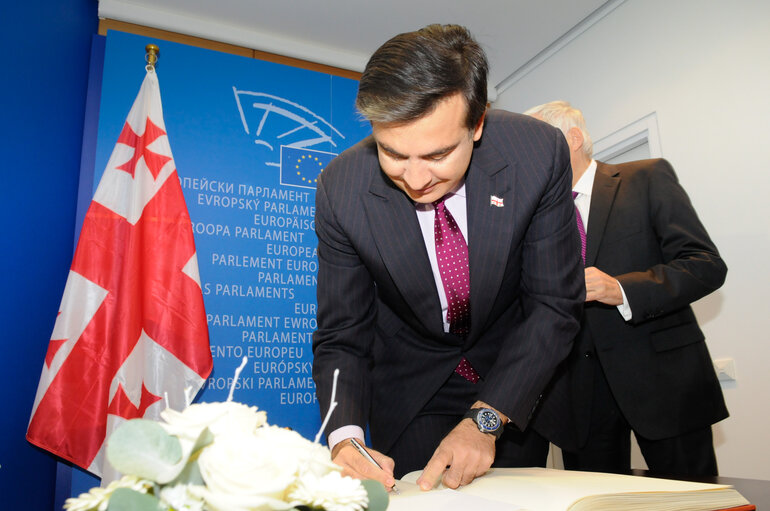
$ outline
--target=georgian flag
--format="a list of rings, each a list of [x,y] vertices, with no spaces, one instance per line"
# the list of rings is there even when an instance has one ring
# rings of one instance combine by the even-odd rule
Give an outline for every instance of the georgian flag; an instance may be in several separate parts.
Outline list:
[[[165,130],[158,79],[150,66],[86,214],[45,359],[27,433],[28,441],[102,477],[114,477],[104,458],[105,441],[111,431],[126,420],[141,417],[157,419],[167,403],[173,409],[183,409],[202,386],[213,367],[191,223]]]

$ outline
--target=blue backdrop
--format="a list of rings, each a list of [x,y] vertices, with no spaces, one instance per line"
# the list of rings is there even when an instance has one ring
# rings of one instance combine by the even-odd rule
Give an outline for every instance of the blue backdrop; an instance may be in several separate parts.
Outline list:
[[[291,427],[312,440],[321,424],[311,371],[311,336],[315,328],[316,240],[314,232],[315,179],[334,156],[369,134],[369,125],[358,117],[354,109],[357,81],[321,73],[119,32],[109,31],[106,42],[93,182],[95,187],[111,153],[144,76],[145,45],[152,42],[161,48],[157,69],[168,136],[192,220],[209,327],[214,370],[198,400],[219,401],[226,399],[235,369],[246,355],[249,360],[238,381],[234,399],[266,409],[269,423]]]

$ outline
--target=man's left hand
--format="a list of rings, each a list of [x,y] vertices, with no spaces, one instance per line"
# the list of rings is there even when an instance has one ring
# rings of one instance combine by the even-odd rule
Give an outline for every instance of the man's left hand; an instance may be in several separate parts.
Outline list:
[[[495,435],[480,432],[478,428],[471,419],[463,419],[441,442],[416,482],[422,490],[428,490],[434,488],[443,475],[443,484],[447,487],[454,489],[461,485],[467,485],[474,479],[486,473],[493,463],[495,455]]]
[[[623,298],[620,286],[617,280],[609,275],[594,267],[585,267],[586,302],[591,301],[597,301],[609,305],[617,306],[623,304]]]

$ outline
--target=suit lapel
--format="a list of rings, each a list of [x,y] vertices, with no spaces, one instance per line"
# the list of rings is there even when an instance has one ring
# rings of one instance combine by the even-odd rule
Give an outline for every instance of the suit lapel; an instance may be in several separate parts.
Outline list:
[[[419,223],[416,216],[414,204],[402,191],[397,188],[378,170],[373,177],[368,194],[363,201],[374,242],[390,277],[400,292],[408,307],[427,329],[437,335],[443,334],[443,327],[440,302]]]
[[[516,172],[500,172],[507,166],[506,162],[494,148],[490,149],[479,147],[474,150],[471,164],[466,177],[466,190],[469,240],[469,253],[471,296],[471,333],[469,337],[470,343],[486,323],[487,315],[492,308],[497,292],[490,292],[500,287],[509,256],[512,238],[515,227],[514,216],[516,205],[513,181],[511,177]],[[491,204],[493,196],[502,200],[502,207]]]
[[[482,327],[496,295],[488,290],[499,288],[508,258],[515,225],[514,188],[510,178],[514,173],[499,172],[508,165],[496,150],[476,148],[466,178],[466,204],[468,220],[471,293],[471,336]],[[373,178],[364,205],[374,241],[391,278],[409,307],[430,331],[440,335],[443,331],[438,294],[413,204],[407,196],[378,171]],[[502,207],[491,205],[492,196],[502,199]]]
[[[608,219],[621,179],[614,166],[598,162],[592,190],[586,245],[586,266],[593,266],[595,262]]]

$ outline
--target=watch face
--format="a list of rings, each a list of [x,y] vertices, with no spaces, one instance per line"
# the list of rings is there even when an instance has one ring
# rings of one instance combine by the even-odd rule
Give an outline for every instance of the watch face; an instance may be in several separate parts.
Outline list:
[[[480,430],[487,432],[494,432],[500,427],[501,423],[499,416],[492,410],[488,409],[483,409],[478,412],[476,420]]]

